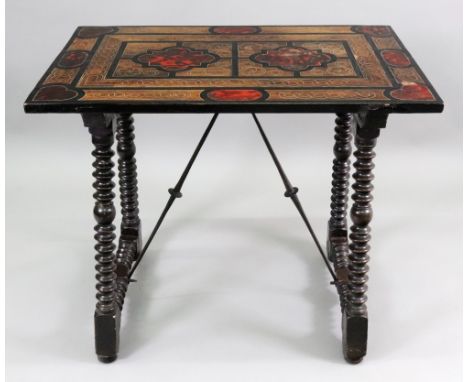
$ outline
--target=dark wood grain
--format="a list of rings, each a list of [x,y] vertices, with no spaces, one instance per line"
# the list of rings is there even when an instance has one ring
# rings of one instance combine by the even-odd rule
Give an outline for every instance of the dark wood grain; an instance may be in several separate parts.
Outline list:
[[[97,291],[96,298],[97,298],[95,314],[95,342],[97,357],[103,362],[111,362],[116,359],[119,345],[120,310],[116,303],[116,286],[115,229],[113,222],[116,214],[114,203],[114,166],[113,159],[114,153],[112,149],[113,141],[112,116],[95,113],[83,114],[84,125],[88,127],[92,137],[92,142],[95,148],[92,153],[95,159],[93,163],[94,170],[93,175],[95,179],[93,186],[95,190],[93,195],[95,200],[94,215],[96,221],[94,237],[96,241],[95,248]]]
[[[135,155],[136,151],[134,140],[135,136],[132,115],[123,113],[116,116],[116,133],[118,160],[119,188],[122,220],[121,227],[121,236],[120,236],[116,262],[117,284],[116,299],[120,309],[122,309],[129,282],[128,275],[133,262],[139,255],[141,248],[141,225],[139,215],[138,200],[137,171]]]
[[[373,175],[375,151],[374,151],[380,131],[386,125],[387,117],[385,113],[375,111],[355,116],[355,146],[356,146],[353,178],[354,182],[352,186],[354,191],[351,197],[353,201],[350,213],[352,223],[349,236],[350,242],[349,247],[348,270],[347,275],[348,279],[345,309],[343,313],[343,349],[346,360],[352,363],[359,363],[367,353],[367,335],[368,327],[367,296],[368,266],[369,256],[370,228],[373,212],[371,203],[373,199],[372,195],[374,174]]]
[[[334,269],[340,284],[338,288],[341,308],[344,312],[348,291],[348,258],[349,250],[347,234],[348,195],[350,171],[350,158],[352,151],[351,143],[352,139],[351,128],[352,130],[352,113],[338,113],[335,122],[335,142],[333,150],[334,156],[332,171],[331,207],[330,217],[328,225],[327,246],[328,259],[333,262]]]

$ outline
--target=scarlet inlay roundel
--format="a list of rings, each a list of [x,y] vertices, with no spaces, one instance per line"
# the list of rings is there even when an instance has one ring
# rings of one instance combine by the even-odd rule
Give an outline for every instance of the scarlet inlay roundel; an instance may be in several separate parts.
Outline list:
[[[72,89],[64,85],[52,85],[48,86],[45,86],[39,89],[38,90],[33,97],[34,101],[64,101],[71,100],[75,98],[80,95],[80,92],[75,89]]]
[[[214,101],[229,102],[241,101],[242,102],[255,101],[259,101],[264,100],[268,97],[268,93],[262,89],[258,89],[241,88],[237,89],[209,89],[201,93],[201,97],[206,100]]]
[[[256,26],[218,26],[210,28],[210,32],[216,34],[253,34],[258,33],[260,32],[260,28]]]
[[[134,60],[144,66],[153,67],[169,72],[175,72],[188,70],[197,67],[207,67],[207,65],[213,63],[219,59],[218,55],[209,52],[205,50],[198,50],[182,47],[170,47],[160,50],[148,50],[146,53],[135,56]]]
[[[301,47],[287,47],[265,50],[260,53],[255,54],[251,56],[251,60],[261,64],[264,66],[282,68],[280,69],[291,71],[303,71],[308,70],[314,67],[325,67],[330,63],[337,59],[334,55],[327,53],[323,53],[321,49],[312,50]]]
[[[58,67],[65,68],[73,68],[81,66],[86,60],[88,56],[88,52],[84,51],[68,51],[63,54],[60,58],[57,64]]]
[[[392,34],[391,33],[390,29],[386,26],[353,26],[352,30],[358,33],[368,34],[368,35],[380,37],[386,36],[390,36]]]
[[[78,35],[78,37],[83,38],[93,38],[108,34],[115,32],[117,28],[113,27],[83,27],[79,30]]]
[[[391,91],[390,94],[392,97],[401,100],[414,100],[418,101],[427,100],[432,100],[433,96],[431,92],[428,87],[422,84],[413,82],[403,82],[401,88]]]
[[[405,53],[399,50],[385,50],[381,52],[382,56],[387,63],[393,66],[402,67],[406,67],[412,64],[410,60]]]

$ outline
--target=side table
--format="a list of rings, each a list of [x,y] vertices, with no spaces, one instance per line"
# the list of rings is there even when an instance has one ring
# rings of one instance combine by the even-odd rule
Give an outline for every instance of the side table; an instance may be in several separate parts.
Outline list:
[[[314,241],[336,287],[342,314],[343,350],[345,359],[352,363],[360,362],[366,353],[368,328],[367,291],[372,192],[374,150],[381,129],[385,127],[389,113],[442,112],[443,102],[390,26],[84,26],[77,29],[26,100],[24,107],[27,113],[79,113],[90,133],[94,147],[94,198],[96,273],[95,345],[99,361],[110,362],[116,359],[119,345],[120,317],[127,289],[136,270],[174,201],[182,196],[182,186],[219,113],[250,113],[287,189],[284,195],[292,200]],[[331,212],[328,222],[327,250],[322,249],[298,198],[298,189],[291,184],[278,159],[256,113],[318,113],[336,113],[335,142],[333,149]],[[142,245],[139,213],[133,118],[133,113],[215,113],[176,185],[169,189],[169,199],[146,244]],[[114,135],[116,142],[121,214],[120,236],[116,242],[114,191]],[[347,225],[349,180],[353,136],[355,145],[352,204],[350,210],[351,226]]]

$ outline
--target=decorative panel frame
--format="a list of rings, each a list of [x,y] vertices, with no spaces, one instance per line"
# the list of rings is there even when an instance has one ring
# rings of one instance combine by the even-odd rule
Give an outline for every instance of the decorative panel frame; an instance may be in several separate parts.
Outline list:
[[[216,111],[263,112],[355,111],[379,108],[394,112],[442,111],[442,101],[415,62],[391,28],[387,26],[248,26],[122,27],[79,27],[28,98],[24,108],[29,112],[83,112],[91,109],[111,112],[122,111],[122,107],[129,112],[206,112]]]

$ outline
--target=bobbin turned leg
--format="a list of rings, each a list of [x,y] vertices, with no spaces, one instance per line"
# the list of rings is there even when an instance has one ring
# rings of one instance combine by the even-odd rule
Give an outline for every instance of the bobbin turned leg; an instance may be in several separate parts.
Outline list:
[[[352,137],[351,132],[351,127],[352,115],[349,113],[337,113],[335,132],[335,138],[333,167],[332,178],[331,214],[328,225],[327,250],[328,257],[330,261],[334,262],[336,270],[346,268],[347,232],[347,220],[346,222],[349,181],[350,166],[351,144]]]
[[[111,362],[116,359],[119,345],[120,315],[120,310],[116,302],[115,243],[115,227],[113,223],[116,214],[113,201],[115,195],[113,191],[114,185],[113,179],[114,175],[112,158],[114,154],[112,147],[113,141],[112,116],[99,113],[87,113],[82,115],[84,123],[89,129],[92,136],[92,142],[95,147],[92,154],[95,158],[93,165],[94,169],[93,174],[95,180],[93,184],[95,191],[93,195],[95,200],[94,215],[96,221],[95,230],[96,270],[97,288],[97,300],[95,314],[95,346],[98,359],[103,362]]]
[[[116,120],[116,133],[118,160],[118,165],[120,200],[122,218],[121,229],[121,234],[118,247],[116,260],[117,264],[117,289],[116,300],[120,309],[122,309],[128,285],[128,276],[132,263],[138,256],[141,250],[141,225],[139,217],[137,178],[135,153],[136,149],[134,141],[135,136],[134,132],[133,119],[131,114],[118,114]]]
[[[354,182],[352,187],[354,191],[352,196],[353,202],[351,209],[351,215],[352,225],[350,229],[350,252],[348,262],[348,290],[346,297],[345,309],[343,313],[343,350],[346,360],[352,363],[359,363],[365,355],[367,350],[368,317],[366,303],[367,299],[368,263],[369,258],[370,224],[373,212],[371,206],[374,174],[372,172],[374,165],[373,160],[375,156],[374,149],[381,128],[385,127],[387,114],[375,111],[355,115],[355,139],[356,151],[354,152],[355,160],[353,164],[355,171],[353,175]]]

